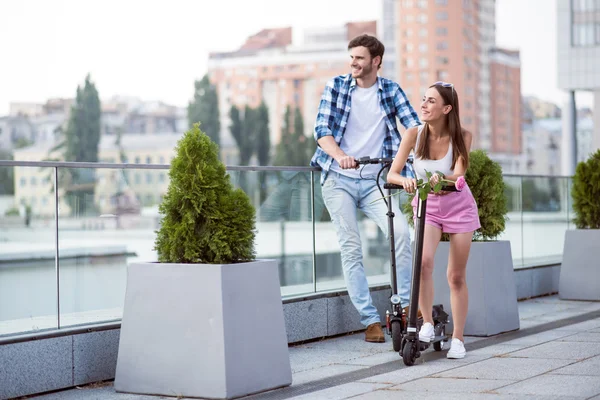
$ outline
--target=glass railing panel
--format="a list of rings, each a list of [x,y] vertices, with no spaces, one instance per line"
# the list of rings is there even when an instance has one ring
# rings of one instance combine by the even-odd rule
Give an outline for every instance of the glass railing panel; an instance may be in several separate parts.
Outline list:
[[[61,327],[97,322],[121,319],[126,283],[127,264],[138,261],[158,261],[154,250],[155,232],[159,225],[158,205],[166,192],[168,184],[168,170],[152,169],[118,169],[60,168],[59,173],[60,206],[59,223],[60,295],[61,313]]]
[[[281,292],[284,297],[314,292],[313,261],[313,240],[311,174],[309,170],[299,171],[245,171],[233,170],[229,172],[233,186],[242,188],[250,198],[256,210],[256,222],[257,234],[255,243],[257,258],[276,259],[279,265]]]
[[[0,336],[10,334],[36,331],[58,327],[57,308],[57,285],[55,263],[55,221],[54,168],[42,168],[30,166],[0,166]]]

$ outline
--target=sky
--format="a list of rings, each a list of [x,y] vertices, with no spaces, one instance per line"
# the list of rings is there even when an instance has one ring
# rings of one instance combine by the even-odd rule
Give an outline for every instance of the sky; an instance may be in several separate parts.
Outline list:
[[[266,27],[292,26],[298,36],[306,28],[340,25],[348,21],[377,19],[380,13],[380,0],[306,0],[295,2],[280,0],[105,0],[96,2],[77,0],[1,0],[0,8],[0,116],[8,113],[10,102],[43,102],[50,97],[73,97],[78,86],[89,72],[103,100],[117,95],[138,97],[146,101],[157,100],[184,107],[193,95],[193,82],[204,75],[209,52],[235,50],[251,35]],[[565,95],[556,88],[556,0],[496,0],[496,40],[498,46],[520,50],[522,66],[522,91],[524,95],[533,95],[560,104]],[[580,105],[591,105],[591,94],[581,94],[577,99]]]

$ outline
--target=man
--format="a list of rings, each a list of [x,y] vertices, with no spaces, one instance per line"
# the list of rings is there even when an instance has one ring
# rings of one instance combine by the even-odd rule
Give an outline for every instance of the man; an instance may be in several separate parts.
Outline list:
[[[378,311],[373,305],[362,260],[361,242],[357,220],[357,209],[362,210],[388,237],[387,218],[387,208],[384,201],[374,201],[381,197],[376,181],[379,165],[368,165],[358,171],[356,161],[359,157],[395,157],[401,138],[397,126],[396,117],[406,129],[420,124],[418,117],[399,85],[377,75],[382,62],[385,47],[377,38],[365,34],[352,39],[349,44],[351,74],[336,77],[327,83],[319,107],[314,134],[318,147],[311,161],[311,166],[320,166],[322,170],[321,180],[323,199],[333,221],[340,245],[343,271],[350,298],[360,315],[362,324],[367,327],[365,340],[369,342],[385,342]],[[406,218],[395,218],[394,230],[397,265],[398,288],[403,306],[408,307],[411,278],[411,250],[409,232]],[[401,215],[397,202],[393,202],[395,215]],[[413,177],[412,173],[404,169],[403,175]]]

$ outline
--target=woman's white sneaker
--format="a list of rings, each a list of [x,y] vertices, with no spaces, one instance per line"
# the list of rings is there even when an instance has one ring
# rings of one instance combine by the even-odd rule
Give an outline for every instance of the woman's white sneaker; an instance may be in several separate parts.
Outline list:
[[[419,332],[419,340],[422,342],[426,343],[430,343],[435,338],[435,334],[433,325],[427,322],[422,325],[422,326]]]
[[[462,341],[456,338],[452,338],[451,345],[450,349],[447,354],[447,358],[450,359],[460,359],[464,358],[466,354],[466,350]]]

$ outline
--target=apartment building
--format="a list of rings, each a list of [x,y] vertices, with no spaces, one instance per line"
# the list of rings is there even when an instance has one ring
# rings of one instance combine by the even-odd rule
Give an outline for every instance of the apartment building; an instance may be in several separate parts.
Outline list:
[[[490,86],[489,106],[491,127],[491,142],[488,147],[491,157],[500,163],[505,173],[519,173],[524,167],[522,158],[523,154],[522,122],[522,106],[520,76],[520,59],[519,52],[496,48],[492,48],[489,53],[490,81],[495,83]]]
[[[558,87],[566,92],[562,116],[563,125],[562,146],[562,173],[566,175],[574,174],[577,161],[581,159],[577,146],[578,121],[575,95],[576,91],[592,91],[594,100],[593,121],[594,130],[589,151],[593,152],[600,148],[600,0],[557,0],[557,37]]]
[[[270,138],[273,146],[280,141],[283,115],[287,105],[300,108],[304,119],[305,135],[311,135],[321,95],[327,81],[337,75],[349,73],[349,58],[347,48],[348,41],[362,33],[377,34],[376,20],[363,22],[350,22],[342,26],[306,30],[300,43],[292,43],[292,28],[266,29],[251,37],[237,51],[226,53],[213,53],[209,55],[208,70],[211,82],[215,84],[218,90],[222,142],[233,142],[230,137],[228,113],[232,105],[257,107],[264,100],[269,110],[270,128]],[[225,160],[228,164],[234,160]]]
[[[168,170],[116,169],[96,169],[94,177],[95,192],[93,201],[100,213],[107,214],[115,213],[119,195],[125,193],[131,198],[130,205],[136,205],[137,209],[146,206],[154,206],[159,204],[168,187]],[[143,134],[127,133],[122,136],[120,145],[116,143],[115,136],[103,135],[99,145],[99,162],[110,163],[155,164],[169,164],[175,155],[174,149],[182,134]],[[36,167],[14,167],[15,189],[15,206],[29,205],[35,215],[50,216],[54,214],[53,174],[51,169],[43,169]],[[51,153],[52,145],[48,143],[38,143],[30,147],[14,150],[15,159],[26,161],[38,161],[48,157],[60,158],[60,153]],[[65,199],[64,193],[65,183],[69,181],[72,171],[65,169],[59,174],[59,196],[62,216],[71,216],[71,210]]]

